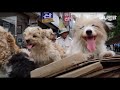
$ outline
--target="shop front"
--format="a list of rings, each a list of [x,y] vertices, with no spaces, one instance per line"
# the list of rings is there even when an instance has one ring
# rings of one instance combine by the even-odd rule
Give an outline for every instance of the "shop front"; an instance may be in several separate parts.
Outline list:
[[[23,37],[23,33],[25,29],[29,26],[35,25],[33,26],[39,26],[44,29],[50,28],[53,29],[54,32],[58,32],[59,18],[54,12],[53,18],[54,22],[46,23],[42,23],[40,17],[38,20],[38,15],[34,13],[30,12],[32,13],[27,13],[23,12],[21,13],[6,13],[8,12],[4,13],[5,12],[1,13],[0,14],[0,25],[4,27],[6,31],[7,30],[9,32],[11,32],[14,37],[15,37],[17,45],[20,47],[23,47],[24,46],[24,42],[25,42]]]
[[[22,46],[24,42],[23,36],[23,32],[28,25],[29,21],[29,17],[28,16],[23,14],[24,13],[0,13],[0,26],[3,26],[4,27],[6,31],[11,32],[14,37],[16,40],[17,45],[21,47],[22,47]]]

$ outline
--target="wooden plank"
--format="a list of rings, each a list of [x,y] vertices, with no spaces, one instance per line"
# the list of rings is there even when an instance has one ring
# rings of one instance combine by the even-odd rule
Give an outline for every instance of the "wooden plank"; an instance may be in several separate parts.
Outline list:
[[[86,64],[89,64],[89,63],[94,63],[94,62],[97,62],[100,61],[104,68],[105,67],[105,68],[109,66],[110,68],[111,66],[117,66],[117,65],[120,65],[120,59],[117,58],[114,58],[114,59],[112,58],[112,59],[111,58],[110,59],[101,59],[101,60],[98,59],[92,59],[74,66],[70,67],[69,68],[62,70],[52,75],[46,77],[55,77],[62,74],[64,74],[69,72],[72,71],[72,68],[74,70],[74,68],[78,68],[86,65]],[[110,60],[111,59],[111,60]]]
[[[103,69],[103,67],[101,63],[99,62],[97,62],[95,63],[82,68],[80,68],[71,72],[58,76],[56,77],[59,78],[75,78],[89,73],[99,70]]]
[[[75,65],[62,70],[54,74],[47,76],[48,78],[51,77],[55,77],[63,74],[66,73],[70,72],[76,69],[81,68],[88,65],[99,61],[87,61],[79,64],[77,64]]]
[[[100,70],[96,72],[83,76],[83,78],[85,78],[98,77],[100,75],[108,73],[114,70],[120,69],[120,66],[116,66],[108,68],[101,70]]]
[[[101,59],[99,60],[93,59],[86,61],[87,63],[94,62],[101,62],[101,64],[102,64],[104,68],[116,66],[120,65],[120,59],[116,59],[118,58],[114,59]],[[85,63],[85,62],[84,61],[84,63]]]
[[[115,62],[110,61],[112,62],[104,62],[106,61],[102,62],[101,63],[105,69],[106,68],[117,66],[120,66],[120,62],[115,61],[117,62],[113,61]]]
[[[107,59],[97,59],[89,60],[90,62],[94,61],[107,62],[120,62],[120,58],[111,58]]]
[[[83,53],[78,53],[73,55],[72,55],[69,57],[67,57],[61,60],[53,62],[49,64],[42,67],[36,69],[32,71],[31,72],[31,77],[46,77],[50,75],[54,74],[60,71],[75,65],[79,63],[87,61],[87,59],[86,55],[81,54]]]
[[[110,59],[111,60],[116,59],[120,59],[120,57],[107,57],[103,59],[109,60]]]
[[[120,55],[116,55],[112,57],[105,57],[108,58],[120,58]]]
[[[98,76],[95,78],[118,78],[119,76],[120,75],[116,72],[112,71]]]

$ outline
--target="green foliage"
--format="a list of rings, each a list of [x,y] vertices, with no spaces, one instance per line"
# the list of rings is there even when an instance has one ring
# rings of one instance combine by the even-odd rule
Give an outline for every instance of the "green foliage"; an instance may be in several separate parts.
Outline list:
[[[116,25],[114,29],[112,30],[113,32],[108,33],[109,38],[110,37],[113,37],[119,35],[120,35],[120,12],[107,12],[105,16],[110,15],[116,15],[117,17],[115,22],[113,22],[113,26],[114,25]],[[117,24],[115,24],[115,23],[116,23]]]

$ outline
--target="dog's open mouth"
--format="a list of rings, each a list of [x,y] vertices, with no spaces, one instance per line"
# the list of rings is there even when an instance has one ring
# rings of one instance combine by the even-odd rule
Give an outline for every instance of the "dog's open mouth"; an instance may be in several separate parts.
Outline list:
[[[27,44],[27,49],[31,50],[35,45],[31,44]]]
[[[86,40],[87,45],[87,49],[91,52],[95,51],[96,47],[96,43],[95,42],[96,36],[88,36],[83,38]]]

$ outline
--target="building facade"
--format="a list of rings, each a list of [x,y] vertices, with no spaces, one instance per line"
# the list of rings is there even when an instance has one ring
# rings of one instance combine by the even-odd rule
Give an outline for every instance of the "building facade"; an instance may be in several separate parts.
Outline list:
[[[55,18],[53,23],[49,22],[51,23],[42,23],[41,17],[40,16],[40,12],[29,12],[31,13],[25,12],[20,13],[14,12],[9,12],[11,13],[7,12],[1,12],[0,15],[0,25],[2,26],[8,31],[12,33],[16,40],[16,42],[18,45],[18,46],[22,47],[24,43],[23,33],[26,27],[27,28],[29,26],[39,26],[44,29],[50,28],[53,29],[54,32],[57,32],[58,30],[58,24],[59,22],[58,17],[56,13],[54,13],[54,16]]]

